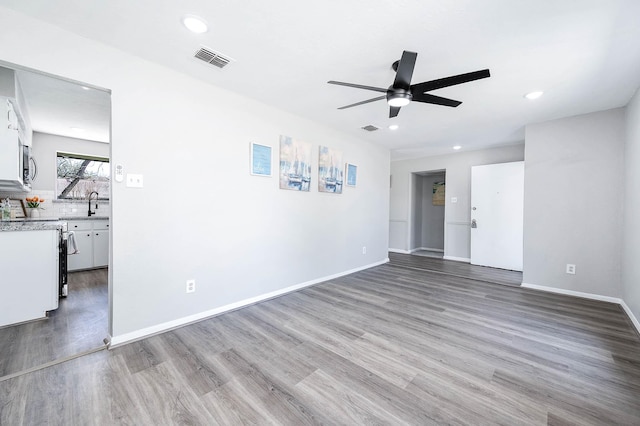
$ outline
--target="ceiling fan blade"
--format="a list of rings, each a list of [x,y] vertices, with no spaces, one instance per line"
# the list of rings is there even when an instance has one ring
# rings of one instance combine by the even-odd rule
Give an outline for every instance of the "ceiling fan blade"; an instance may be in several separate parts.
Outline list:
[[[333,81],[328,81],[329,84],[340,85],[344,86],[357,88],[361,89],[374,91],[386,93],[387,89],[369,86],[362,85],[343,82]]]
[[[464,83],[476,80],[490,77],[490,73],[489,69],[477,71],[463,74],[415,84],[410,86],[411,91],[414,96],[419,93],[423,93],[434,90]]]
[[[357,106],[376,101],[381,100],[386,98],[386,95],[385,95],[383,96],[382,96],[363,101],[348,105],[347,106],[339,107],[340,110],[349,108]]]
[[[402,107],[390,107],[390,109],[389,118],[393,118],[397,116],[401,108]]]
[[[413,73],[417,56],[417,53],[408,51],[404,51],[400,60],[397,68],[396,75],[393,85],[394,88],[402,88],[407,89],[410,87],[412,75]]]
[[[412,101],[427,103],[445,106],[454,107],[459,106],[462,102],[425,93],[418,93],[412,97]]]

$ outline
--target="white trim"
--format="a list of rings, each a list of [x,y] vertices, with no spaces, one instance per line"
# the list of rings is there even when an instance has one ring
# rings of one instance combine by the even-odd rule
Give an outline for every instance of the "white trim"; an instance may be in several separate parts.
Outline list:
[[[620,304],[627,314],[635,327],[638,333],[640,333],[640,323],[626,303],[622,299]]]
[[[608,302],[612,303],[621,304],[623,299],[606,296],[595,294],[563,289],[551,287],[525,283],[520,284],[522,288],[526,288],[543,291],[560,294],[568,295],[588,299]]]
[[[384,264],[389,262],[388,258],[381,261],[328,276],[308,281],[285,288],[213,309],[196,314],[174,320],[131,332],[116,336],[109,336],[109,349],[164,332],[227,312],[231,311],[292,292],[299,290],[303,288],[360,271]]]
[[[461,262],[470,263],[470,258],[465,258],[450,256],[446,256],[446,255],[442,258],[445,260],[449,260]]]
[[[411,251],[407,250],[397,249],[389,248],[388,250],[389,252],[405,254],[411,254]]]
[[[628,316],[639,334],[640,332],[640,323],[623,299],[589,293],[580,292],[576,291],[557,288],[525,283],[520,284],[522,288],[527,288],[542,291],[578,297],[588,299],[608,302],[620,305]]]

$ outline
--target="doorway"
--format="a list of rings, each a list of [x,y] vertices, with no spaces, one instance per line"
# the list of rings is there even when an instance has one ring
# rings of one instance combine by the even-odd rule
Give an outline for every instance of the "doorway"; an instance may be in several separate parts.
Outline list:
[[[71,219],[89,219],[87,212],[88,201],[81,196],[62,200],[57,193],[56,152],[60,151],[89,154],[107,158],[111,158],[111,91],[0,61],[0,66],[14,70],[27,104],[31,123],[34,133],[32,151],[38,167],[38,175],[33,178],[33,190],[29,193],[14,193],[11,198],[21,198],[37,196],[46,199],[46,206],[40,218],[70,223]],[[109,258],[101,265],[106,267],[68,273],[68,296],[59,298],[58,309],[49,312],[45,318],[0,328],[0,382],[35,369],[106,348],[104,340],[109,334],[110,299]],[[101,224],[108,229],[112,210],[108,195],[106,200],[100,200],[101,218]],[[98,153],[86,152],[92,144],[100,147]]]
[[[445,239],[445,204],[446,170],[435,170],[412,173],[412,193],[411,197],[412,203],[409,247],[411,254],[415,255],[442,259],[444,255]]]

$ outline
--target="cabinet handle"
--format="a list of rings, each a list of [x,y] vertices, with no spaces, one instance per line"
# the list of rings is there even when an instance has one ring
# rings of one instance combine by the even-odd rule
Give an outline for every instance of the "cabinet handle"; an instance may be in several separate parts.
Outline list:
[[[87,236],[92,236],[89,234],[87,234]]]

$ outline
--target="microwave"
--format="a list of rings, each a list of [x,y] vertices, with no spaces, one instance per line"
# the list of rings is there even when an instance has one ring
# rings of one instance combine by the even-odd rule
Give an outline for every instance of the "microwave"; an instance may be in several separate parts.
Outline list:
[[[36,173],[35,163],[32,157],[31,146],[23,144],[20,138],[11,138],[14,140],[2,141],[6,144],[0,147],[0,191],[13,192],[27,192],[31,191],[31,185]]]

